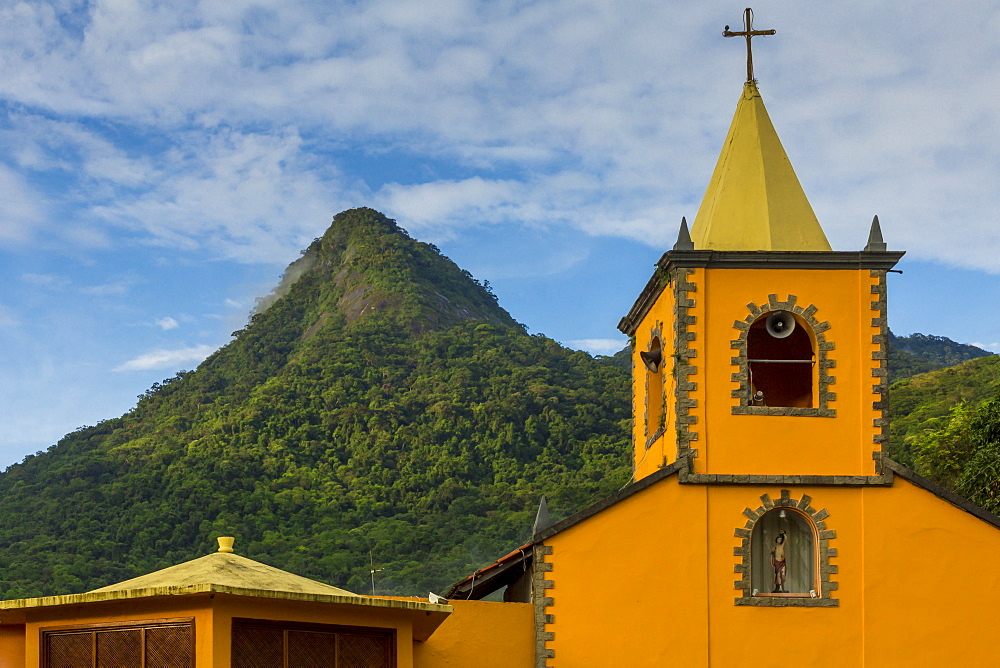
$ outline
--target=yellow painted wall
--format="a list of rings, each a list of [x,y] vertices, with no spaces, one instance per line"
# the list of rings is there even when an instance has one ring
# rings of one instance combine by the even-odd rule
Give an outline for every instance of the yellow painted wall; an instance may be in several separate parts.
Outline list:
[[[534,665],[534,607],[528,603],[518,603],[475,601],[449,601],[455,610],[427,641],[414,643],[414,668],[504,668]]]
[[[736,606],[735,567],[742,559],[733,553],[742,541],[733,532],[745,524],[744,507],[759,507],[761,493],[778,499],[780,487],[681,485],[673,476],[548,539],[553,567],[546,577],[555,583],[549,593],[555,622],[545,627],[556,635],[546,646],[556,651],[549,664],[558,668],[619,665],[694,666],[875,666],[1000,665],[1000,644],[993,642],[1000,591],[1000,572],[993,567],[1000,552],[1000,530],[897,477],[892,488],[815,487],[790,489],[792,498],[811,495],[813,508],[828,510],[827,526],[838,533],[828,544],[838,552],[829,562],[836,567],[838,607],[820,608]]]
[[[996,642],[1000,593],[1000,530],[897,477],[892,490],[867,490],[864,497],[864,543],[867,558],[863,575],[866,604],[864,627],[866,635],[865,658],[867,665],[1000,666],[1000,643]]]
[[[879,347],[870,340],[880,331],[870,323],[878,314],[870,305],[877,297],[870,290],[878,282],[865,270],[726,269],[696,269],[689,279],[698,289],[689,295],[696,302],[689,312],[697,321],[688,328],[696,335],[688,347],[696,351],[691,363],[697,366],[697,373],[689,378],[698,385],[689,396],[698,402],[691,412],[697,419],[691,429],[698,437],[690,445],[699,452],[693,464],[697,473],[744,474],[784,474],[873,475],[873,420],[881,415],[871,408],[878,396],[871,391],[878,379],[872,377],[872,353]],[[731,361],[736,352],[730,346],[740,333],[732,324],[748,317],[747,303],[767,304],[769,294],[776,294],[779,301],[794,293],[799,307],[817,306],[816,318],[831,325],[824,335],[836,347],[828,355],[836,363],[831,372],[836,381],[828,388],[838,396],[828,405],[837,411],[836,417],[731,415],[731,409],[740,402],[730,395],[740,386],[731,377],[740,368]],[[668,286],[636,331],[635,376],[634,390],[637,479],[648,475],[676,458],[676,431],[669,428],[662,441],[647,450],[642,436],[645,395],[644,371],[638,359],[638,351],[646,349],[651,328],[658,322],[673,322],[673,295]],[[664,342],[673,345],[673,337],[664,336]],[[667,378],[672,393],[674,379]]]
[[[867,270],[747,270],[719,269],[706,271],[698,296],[704,314],[695,326],[707,349],[698,361],[705,408],[700,428],[698,471],[710,473],[771,474],[784,473],[854,475],[875,474],[872,458],[873,412],[871,337],[880,331],[871,326],[871,318],[878,314],[870,309],[872,279]],[[738,400],[731,398],[731,391],[739,386],[730,379],[736,368],[731,363],[730,342],[740,335],[732,322],[746,318],[748,301],[764,304],[773,292],[781,302],[790,294],[796,294],[798,307],[817,306],[816,319],[830,325],[824,336],[836,346],[828,355],[837,363],[830,373],[837,379],[830,389],[837,393],[837,399],[828,405],[838,411],[835,418],[731,415],[731,408]]]
[[[635,334],[635,344],[632,356],[633,380],[633,436],[634,450],[633,465],[636,472],[636,479],[646,476],[676,459],[676,439],[674,402],[676,379],[672,372],[674,364],[673,358],[675,321],[673,285],[668,285],[642,321]],[[658,382],[662,385],[663,406],[653,406],[654,411],[662,412],[665,428],[662,435],[647,447],[647,440],[657,432],[657,424],[648,425],[647,414],[649,410],[648,382]],[[655,329],[660,329],[663,348],[663,362],[660,374],[648,374],[638,354],[647,350]]]
[[[638,493],[546,541],[554,550],[546,559],[554,568],[545,577],[555,583],[546,593],[555,603],[545,611],[554,615],[555,623],[546,625],[546,631],[555,631],[555,639],[546,644],[556,652],[549,665],[556,667],[706,665],[708,654],[707,638],[708,618],[707,576],[708,556],[705,551],[706,487],[680,488],[672,478]]]
[[[735,606],[733,601],[743,593],[733,585],[740,577],[733,568],[743,560],[732,552],[742,541],[733,533],[737,527],[744,527],[747,517],[741,513],[747,506],[754,510],[761,505],[760,495],[767,493],[771,498],[780,498],[781,487],[731,486],[707,487],[709,511],[707,542],[709,589],[711,665],[788,666],[790,661],[802,666],[819,667],[861,666],[863,604],[860,575],[863,571],[864,547],[860,526],[863,492],[857,488],[831,487],[803,487],[790,489],[790,497],[800,499],[804,493],[812,498],[812,508],[828,510],[827,527],[837,531],[837,537],[829,542],[839,553],[829,561],[839,572],[830,577],[840,585],[833,597],[839,600],[839,607],[820,608]]]
[[[22,624],[0,624],[0,666],[11,667],[25,666],[25,626]]]

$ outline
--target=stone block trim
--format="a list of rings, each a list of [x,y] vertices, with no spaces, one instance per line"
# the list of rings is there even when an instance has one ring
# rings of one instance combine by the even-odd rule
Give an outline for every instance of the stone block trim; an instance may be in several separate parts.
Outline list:
[[[826,509],[813,509],[811,496],[805,495],[798,499],[792,498],[789,490],[781,489],[779,498],[773,499],[766,493],[760,496],[761,505],[754,509],[747,507],[742,511],[747,520],[744,526],[735,528],[734,536],[739,539],[739,545],[734,548],[733,553],[738,559],[734,566],[734,573],[740,574],[740,579],[734,582],[734,588],[740,590],[742,595],[734,598],[734,604],[740,606],[777,607],[839,607],[839,600],[831,597],[831,593],[839,588],[839,584],[830,578],[838,572],[838,565],[831,564],[830,559],[837,556],[837,549],[829,547],[829,541],[836,538],[836,530],[826,528],[826,521],[830,515]],[[820,589],[816,597],[754,596],[752,586],[751,540],[755,525],[764,514],[779,508],[794,509],[805,515],[814,526],[814,549],[818,551],[818,562]]]
[[[687,279],[694,273],[693,269],[677,268],[670,271],[670,280],[673,285],[675,326],[674,337],[674,360],[673,373],[675,380],[675,425],[677,445],[677,461],[684,461],[698,453],[690,447],[690,443],[698,439],[698,432],[691,428],[697,422],[697,416],[691,415],[691,410],[697,407],[697,400],[689,394],[697,389],[697,383],[688,379],[697,373],[697,366],[690,361],[697,357],[697,350],[691,345],[696,339],[697,334],[688,328],[696,323],[696,316],[690,315],[689,310],[696,306],[696,300],[691,296],[697,292],[696,284]]]
[[[869,305],[873,313],[872,327],[878,327],[878,333],[872,335],[872,343],[879,347],[871,353],[872,363],[871,375],[874,381],[872,388],[873,395],[872,408],[879,416],[872,421],[875,431],[873,438],[873,454],[877,455],[889,438],[889,423],[890,413],[889,400],[887,303],[886,270],[880,269],[870,269],[869,276],[877,281],[869,288],[873,298]],[[881,458],[875,455],[876,473],[883,474]]]
[[[811,304],[804,308],[797,305],[798,297],[793,294],[787,295],[786,301],[779,301],[776,294],[770,294],[765,305],[759,306],[753,302],[747,304],[748,315],[742,320],[737,320],[732,324],[738,333],[738,338],[731,340],[730,346],[737,354],[731,358],[732,363],[738,370],[731,375],[731,381],[739,384],[738,389],[732,390],[731,397],[739,402],[731,408],[732,415],[758,415],[814,417],[836,417],[836,410],[828,405],[836,399],[836,393],[828,388],[837,381],[831,370],[836,367],[836,361],[828,354],[835,349],[833,341],[828,341],[825,333],[831,328],[828,322],[818,320],[815,315],[819,308]],[[783,310],[795,314],[813,330],[817,346],[818,384],[818,407],[810,408],[755,406],[750,403],[749,366],[747,359],[747,338],[750,326],[757,320],[771,311]]]
[[[549,611],[555,603],[553,597],[547,596],[547,590],[554,588],[554,582],[544,576],[553,570],[553,563],[546,561],[546,557],[553,554],[553,547],[542,544],[536,544],[533,548],[531,596],[534,609],[535,643],[535,668],[545,668],[549,665],[547,660],[555,657],[554,649],[546,647],[547,642],[554,640],[555,632],[546,630],[546,625],[555,624],[555,615]]]

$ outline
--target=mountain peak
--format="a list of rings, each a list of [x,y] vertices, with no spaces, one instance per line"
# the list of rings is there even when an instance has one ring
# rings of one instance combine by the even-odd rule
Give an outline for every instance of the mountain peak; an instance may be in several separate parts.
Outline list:
[[[303,305],[311,318],[304,333],[306,339],[328,322],[340,321],[348,325],[372,317],[395,320],[413,332],[439,330],[466,320],[482,320],[490,323],[517,326],[516,321],[498,304],[487,283],[481,283],[467,271],[460,268],[431,244],[416,241],[393,220],[370,208],[356,208],[337,214],[323,236],[314,240],[299,259],[289,265],[275,291],[259,303],[257,312],[261,313],[286,296],[309,303]]]

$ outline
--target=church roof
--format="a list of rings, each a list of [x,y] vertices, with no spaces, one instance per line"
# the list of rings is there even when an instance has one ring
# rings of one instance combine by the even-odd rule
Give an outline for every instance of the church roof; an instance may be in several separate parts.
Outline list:
[[[691,238],[696,250],[779,251],[830,251],[831,247],[806,197],[770,120],[755,82],[749,80],[745,85],[723,148],[691,231]]]

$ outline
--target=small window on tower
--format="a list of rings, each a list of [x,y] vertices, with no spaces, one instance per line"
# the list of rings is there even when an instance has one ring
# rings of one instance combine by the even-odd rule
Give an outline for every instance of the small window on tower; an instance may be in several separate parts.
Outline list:
[[[646,436],[652,438],[659,434],[664,429],[664,421],[663,356],[662,344],[658,335],[653,335],[646,351],[641,351],[639,357],[646,370]]]
[[[806,327],[802,326],[790,311],[778,310],[764,315],[752,323],[747,335],[747,358],[749,370],[749,404],[753,406],[794,407],[808,408],[813,406],[815,363],[815,353],[813,344]]]

